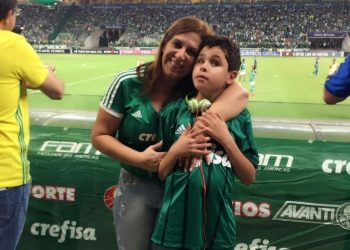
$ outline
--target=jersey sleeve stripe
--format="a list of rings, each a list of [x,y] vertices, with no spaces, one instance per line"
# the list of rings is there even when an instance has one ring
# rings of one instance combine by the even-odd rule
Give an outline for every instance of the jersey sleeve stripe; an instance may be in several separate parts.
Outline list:
[[[115,117],[122,119],[124,115],[122,113],[114,112],[113,110],[108,108],[101,103],[100,106],[103,110]]]
[[[26,155],[27,149],[25,141],[23,118],[21,108],[19,104],[16,113],[16,119],[18,123],[19,128],[18,139],[20,153],[20,157],[22,165],[22,173],[23,183],[26,183],[28,178],[28,174],[27,176],[28,171],[28,167],[29,167]]]
[[[136,71],[135,69],[119,73],[117,76],[113,81],[104,97],[103,98],[101,102],[101,105],[109,109],[110,109],[113,103],[113,100],[118,89],[122,81],[126,80],[127,79],[132,78],[137,76]]]

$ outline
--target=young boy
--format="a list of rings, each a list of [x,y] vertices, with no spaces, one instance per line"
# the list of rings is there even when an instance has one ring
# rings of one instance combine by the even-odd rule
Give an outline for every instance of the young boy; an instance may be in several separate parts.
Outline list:
[[[236,236],[236,227],[232,207],[232,195],[234,188],[235,175],[244,183],[248,185],[255,181],[255,170],[258,163],[258,154],[255,146],[250,115],[246,109],[235,118],[225,123],[219,115],[204,110],[213,102],[228,85],[232,84],[237,74],[240,64],[240,57],[239,48],[227,38],[212,36],[204,40],[193,70],[192,78],[195,86],[198,91],[191,99],[180,100],[168,105],[161,113],[161,131],[164,148],[169,151],[162,160],[159,166],[159,177],[166,180],[163,201],[152,237],[153,249],[182,249],[197,250],[201,249],[222,250],[232,250],[235,244]],[[192,154],[207,155],[206,160],[198,160],[196,167],[190,172],[186,171],[178,165],[178,159]],[[196,138],[197,133],[189,129],[195,121],[200,131],[205,131],[208,137]],[[211,152],[206,151],[209,146]],[[212,140],[209,144],[209,135]]]

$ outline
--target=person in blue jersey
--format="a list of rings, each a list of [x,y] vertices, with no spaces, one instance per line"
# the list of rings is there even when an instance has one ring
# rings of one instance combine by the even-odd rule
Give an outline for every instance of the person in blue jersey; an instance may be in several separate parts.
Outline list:
[[[185,17],[176,21],[169,27],[161,41],[156,59],[152,62],[146,63],[134,69],[118,74],[103,97],[91,134],[91,139],[94,147],[111,158],[120,161],[122,169],[119,180],[119,185],[113,209],[116,230],[118,249],[129,250],[146,250],[150,248],[151,242],[151,235],[163,195],[163,184],[158,177],[158,166],[165,153],[160,151],[161,144],[157,135],[159,123],[159,111],[170,102],[184,96],[194,90],[191,74],[196,56],[204,35],[209,35],[213,33],[211,27],[205,22],[195,17]],[[211,109],[227,119],[234,117],[243,110],[247,103],[248,93],[236,82],[226,89],[214,103]]]
[[[344,101],[350,94],[350,56],[347,56],[347,57],[343,63],[341,64],[336,72],[328,77],[324,85],[324,93],[323,97],[324,101],[328,104],[336,104],[336,103]]]
[[[163,149],[168,151],[160,163],[159,170],[160,179],[166,179],[164,197],[152,238],[154,243],[153,250],[199,250],[203,249],[218,250],[232,250],[235,244],[236,236],[236,228],[234,216],[232,209],[232,198],[234,187],[234,180],[237,176],[243,183],[249,185],[255,181],[256,168],[258,164],[258,155],[254,140],[251,120],[249,112],[245,109],[236,117],[226,122],[222,119],[220,115],[206,110],[227,87],[234,83],[240,64],[240,55],[238,46],[226,37],[210,36],[204,39],[200,52],[196,60],[193,72],[193,81],[198,92],[170,104],[161,111],[161,135],[163,142]],[[206,160],[199,160],[193,171],[184,171],[178,164],[178,158],[186,156],[190,154],[208,155]],[[201,139],[196,139],[196,132],[189,130],[196,121],[200,121],[199,128],[209,136]],[[210,148],[210,154],[206,151]]]

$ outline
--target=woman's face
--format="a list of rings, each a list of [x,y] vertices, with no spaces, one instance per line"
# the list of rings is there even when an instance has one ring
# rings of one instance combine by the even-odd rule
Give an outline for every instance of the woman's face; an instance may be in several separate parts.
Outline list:
[[[195,57],[198,51],[201,41],[200,37],[197,33],[191,32],[176,35],[171,38],[165,46],[163,50],[162,63],[162,68],[163,76],[166,80],[176,82],[178,81],[191,72],[194,64]]]

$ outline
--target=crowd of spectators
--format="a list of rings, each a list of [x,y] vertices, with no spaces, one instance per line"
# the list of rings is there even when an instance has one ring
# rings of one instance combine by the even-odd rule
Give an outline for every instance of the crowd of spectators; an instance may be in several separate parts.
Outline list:
[[[46,44],[49,42],[48,35],[53,32],[55,28],[66,14],[68,8],[62,6],[58,6],[54,9],[48,8],[44,6],[40,5],[20,5],[19,8],[21,8],[21,15],[17,17],[17,25],[23,26],[23,34],[31,44]]]
[[[57,6],[54,10],[35,5],[22,5],[23,14],[19,22],[25,25],[24,35],[33,43],[47,43],[49,34],[56,28],[59,23],[64,23],[59,35],[55,42],[68,44],[83,45],[86,38],[96,27],[107,26],[114,26],[118,35],[117,39],[113,38],[109,44],[113,46],[157,46],[166,27],[176,19],[184,16],[195,15],[211,23],[218,33],[228,36],[239,42],[241,47],[254,48],[309,48],[310,42],[307,38],[307,32],[321,32],[350,31],[350,4],[345,2],[337,2],[333,3],[311,4],[243,4],[182,5],[178,4],[168,5],[145,5],[141,4],[133,5],[93,5],[75,6],[71,15],[67,15],[68,9],[72,10],[72,6]],[[122,29],[117,27],[127,27]]]

